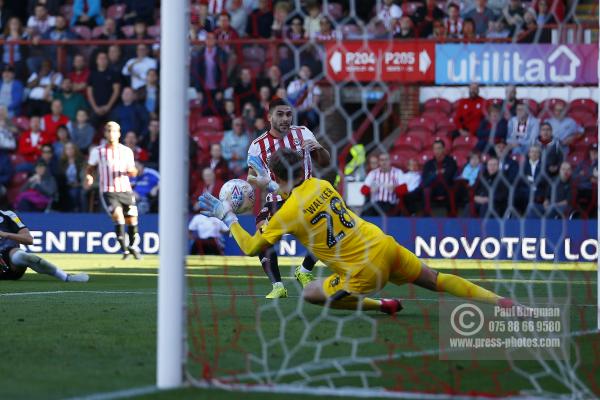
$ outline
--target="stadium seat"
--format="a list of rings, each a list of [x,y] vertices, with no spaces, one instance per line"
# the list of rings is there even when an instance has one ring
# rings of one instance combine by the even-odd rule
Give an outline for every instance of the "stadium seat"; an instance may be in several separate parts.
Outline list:
[[[196,129],[201,130],[206,132],[223,131],[223,122],[221,118],[212,116],[207,117],[200,117],[196,119]]]
[[[23,156],[19,154],[14,153],[10,155],[11,164],[14,166],[21,164],[25,162],[25,160]]]
[[[502,106],[504,103],[504,99],[498,98],[489,98],[491,99],[487,99],[485,103],[486,113],[488,109],[489,111],[489,107],[492,105]]]
[[[544,109],[534,100],[532,99],[521,99],[521,101],[526,102],[527,105],[529,110],[530,114],[537,116],[539,112]]]
[[[77,25],[72,27],[72,31],[80,37],[81,39],[88,40],[92,38],[92,32],[89,27],[80,25]]]
[[[448,115],[442,111],[436,110],[428,110],[421,114],[421,118],[429,119],[435,122],[435,123],[436,128],[441,122],[441,124],[445,124],[446,120],[448,119]]]
[[[408,149],[394,149],[390,154],[390,158],[393,165],[404,170],[407,168],[407,164],[410,159],[414,159],[418,160],[421,154],[417,151]]]
[[[474,148],[477,143],[477,138],[472,136],[462,136],[462,135],[455,138],[452,144],[452,148],[453,152],[460,150],[464,150],[468,152],[469,152]]]
[[[571,165],[571,166],[575,167],[583,162],[587,159],[587,155],[586,152],[573,152],[568,155],[567,160]]]
[[[554,104],[561,103],[566,106],[566,102],[564,100],[555,98],[550,98],[552,99],[547,99],[541,102],[539,107],[540,111],[544,111],[548,110],[548,111],[552,112],[554,108]]]
[[[11,188],[21,188],[23,185],[28,179],[28,173],[26,172],[18,172],[13,175],[13,176],[9,184],[10,189]]]
[[[584,125],[585,135],[597,135],[598,129],[597,125],[587,125],[589,126]]]
[[[568,116],[572,118],[579,124],[583,126],[590,123],[591,122],[597,122],[597,118],[594,114],[587,110],[579,109],[574,110],[570,109],[569,108],[568,115]]]
[[[447,132],[451,132],[456,130],[456,125],[453,117],[450,117],[445,120],[441,121],[438,121],[437,126],[437,131],[442,130]]]
[[[569,103],[569,111],[582,110],[586,110],[590,112],[595,115],[599,114],[598,113],[598,104],[594,100],[590,99],[576,99]]]
[[[456,162],[456,163],[458,167],[459,171],[461,171],[463,167],[467,164],[468,160],[468,154],[462,153],[463,152],[459,152],[457,153],[453,153],[452,156]]]
[[[452,112],[452,104],[447,100],[443,98],[433,98],[426,101],[423,106],[424,112],[433,111],[437,111],[442,112],[448,115]]]
[[[597,133],[592,134],[588,134],[584,135],[581,139],[575,142],[570,146],[573,153],[578,153],[576,152],[586,153],[589,149],[591,145],[598,143]]]
[[[121,32],[124,33],[122,34],[128,38],[132,37],[134,34],[134,27],[131,25],[128,25],[121,27]]]
[[[408,136],[412,136],[417,138],[420,139],[423,144],[434,134],[432,132],[426,129],[419,127],[417,128],[410,129],[403,135]]]
[[[425,150],[420,153],[419,154],[417,160],[419,164],[421,167],[428,161],[432,159],[433,159],[433,151],[431,150]]]
[[[411,130],[416,128],[420,128],[428,130],[433,133],[435,130],[436,126],[436,122],[430,119],[425,118],[421,117],[417,117],[413,118],[409,121],[407,126],[408,130]]]
[[[423,140],[420,136],[416,136],[404,134],[398,137],[394,144],[394,150],[408,150],[421,151],[423,147]]]
[[[332,19],[335,21],[341,20],[343,18],[344,14],[343,6],[341,4],[337,3],[328,3],[327,8],[327,15]]]
[[[6,196],[8,203],[12,206],[15,202],[17,197],[21,191],[21,187],[12,187],[7,190]]]
[[[122,4],[114,4],[116,5],[109,6],[106,12],[106,16],[113,19],[117,20],[122,19],[126,11],[126,5]]]
[[[149,26],[147,31],[149,36],[153,37],[154,38],[159,38],[160,36],[160,26],[158,25]]]
[[[29,122],[29,118],[25,116],[19,116],[13,118],[13,122],[18,129],[24,131],[29,130],[30,127]]]
[[[452,147],[452,143],[450,139],[446,136],[431,135],[424,143],[424,147],[426,150],[429,149],[432,151],[433,145],[435,141],[440,140],[444,142],[445,146],[447,152],[449,152]]]

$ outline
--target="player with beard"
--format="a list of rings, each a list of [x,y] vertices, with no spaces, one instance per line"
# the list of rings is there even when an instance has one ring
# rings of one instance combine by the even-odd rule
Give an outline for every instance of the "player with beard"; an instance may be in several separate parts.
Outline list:
[[[281,148],[288,148],[298,153],[303,158],[304,176],[306,180],[312,176],[312,161],[314,160],[319,166],[324,167],[329,165],[330,157],[329,153],[315,138],[314,134],[306,127],[292,125],[293,117],[292,107],[284,99],[273,99],[269,105],[268,119],[271,128],[252,142],[248,151],[248,182],[262,190],[267,190],[266,202],[256,218],[256,227],[259,231],[283,204],[285,200],[277,192],[278,186],[273,175],[268,166],[272,154]],[[271,299],[287,297],[287,292],[281,280],[281,275],[279,270],[277,253],[272,246],[262,250],[259,254],[259,259],[264,271],[271,281],[273,286],[272,291],[265,297]],[[295,275],[303,287],[315,279],[311,272],[317,260],[309,253],[304,259],[301,265],[296,268]]]

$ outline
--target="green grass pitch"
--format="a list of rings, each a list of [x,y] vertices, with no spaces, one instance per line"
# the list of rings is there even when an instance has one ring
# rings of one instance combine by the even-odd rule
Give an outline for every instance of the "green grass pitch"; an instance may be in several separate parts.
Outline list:
[[[323,385],[329,369],[310,362],[319,343],[327,343],[319,348],[323,359],[344,358],[353,351],[351,338],[358,339],[370,332],[375,339],[356,348],[358,356],[384,357],[373,365],[378,372],[369,378],[369,386],[381,386],[400,391],[459,393],[513,394],[533,389],[530,380],[515,372],[506,361],[439,361],[437,353],[437,295],[411,286],[386,287],[382,295],[406,298],[404,311],[395,319],[380,314],[367,319],[344,311],[323,312],[318,306],[300,305],[298,287],[290,280],[286,281],[291,297],[273,304],[262,297],[270,287],[256,261],[243,258],[207,258],[191,257],[188,262],[189,310],[189,347],[188,370],[192,377],[229,377],[252,370],[263,381]],[[82,271],[92,275],[88,284],[68,284],[30,272],[19,282],[0,282],[0,399],[65,399],[114,392],[134,398],[161,399],[227,399],[239,396],[223,390],[193,388],[156,393],[149,389],[155,381],[156,306],[157,258],[149,255],[142,261],[121,261],[116,255],[45,255],[69,272]],[[591,264],[582,264],[570,271],[551,272],[548,265],[518,264],[527,269],[514,273],[512,263],[500,264],[498,271],[491,263],[458,261],[450,262],[432,261],[433,268],[444,268],[506,295],[511,287],[519,296],[531,289],[538,295],[545,296],[550,292],[557,297],[572,297],[572,331],[589,331],[596,326],[596,272]],[[600,397],[600,385],[597,372],[600,368],[600,334],[585,334],[574,339],[579,349],[580,361],[575,370],[576,377]],[[331,378],[337,387],[361,384],[351,375],[370,366],[350,363],[343,365],[348,375]],[[285,394],[245,393],[244,399],[299,399],[307,396]],[[569,390],[547,375],[538,381],[548,391],[563,393]],[[539,365],[534,362],[521,362],[516,365],[524,371],[539,372]],[[311,380],[299,375],[294,366],[309,366]],[[261,356],[263,364],[248,362],[247,353]],[[283,262],[282,274],[291,275],[290,263]],[[288,372],[278,376],[270,374],[280,368]],[[398,355],[392,359],[384,360],[387,354]],[[120,392],[138,388],[142,391]]]

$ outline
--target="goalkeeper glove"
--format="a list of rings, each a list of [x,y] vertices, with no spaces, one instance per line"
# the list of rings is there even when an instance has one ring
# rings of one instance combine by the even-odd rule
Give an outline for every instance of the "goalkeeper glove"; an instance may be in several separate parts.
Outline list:
[[[271,179],[270,174],[264,166],[262,160],[257,156],[248,156],[248,165],[257,173],[256,180],[258,186],[266,189],[270,193],[275,192],[279,189],[279,185]]]
[[[198,199],[198,203],[199,207],[203,210],[201,213],[207,216],[215,217],[221,220],[230,228],[233,223],[238,221],[238,219],[231,207],[231,204],[227,201],[221,201],[209,193],[203,193]]]

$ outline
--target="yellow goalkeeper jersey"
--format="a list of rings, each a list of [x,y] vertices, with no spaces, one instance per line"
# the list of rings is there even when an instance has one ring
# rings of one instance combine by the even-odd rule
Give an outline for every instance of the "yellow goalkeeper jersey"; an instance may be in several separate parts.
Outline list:
[[[346,207],[341,195],[337,192],[329,182],[314,178],[309,178],[292,190],[291,194],[284,204],[261,229],[263,239],[272,244],[276,243],[285,234],[293,234],[309,251],[339,274],[353,272],[348,269],[373,263],[389,243],[387,235],[378,227],[362,219]],[[375,264],[381,265],[383,260],[378,260]]]

